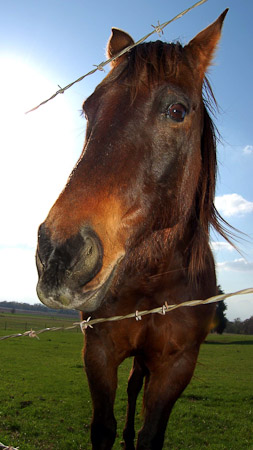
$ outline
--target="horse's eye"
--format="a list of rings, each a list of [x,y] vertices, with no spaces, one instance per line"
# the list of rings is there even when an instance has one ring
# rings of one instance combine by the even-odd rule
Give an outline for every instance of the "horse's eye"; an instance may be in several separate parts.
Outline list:
[[[172,119],[175,121],[180,122],[182,122],[184,119],[187,112],[185,106],[179,103],[178,104],[174,104],[170,105],[167,111],[167,115]]]

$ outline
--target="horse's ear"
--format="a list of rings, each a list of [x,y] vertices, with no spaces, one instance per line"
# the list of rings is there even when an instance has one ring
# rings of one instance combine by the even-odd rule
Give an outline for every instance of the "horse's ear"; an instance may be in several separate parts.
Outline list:
[[[216,21],[203,30],[196,36],[192,39],[186,47],[187,51],[191,54],[196,68],[201,77],[203,78],[206,71],[211,62],[218,43],[221,35],[221,31],[224,19],[228,11],[228,7],[219,17]]]
[[[122,30],[116,28],[112,28],[112,32],[108,42],[107,49],[107,57],[110,58],[114,57],[116,55],[121,51],[127,47],[134,44],[134,41],[130,35]],[[111,62],[111,64],[113,67],[117,66],[125,55],[121,56],[123,57],[118,58]]]

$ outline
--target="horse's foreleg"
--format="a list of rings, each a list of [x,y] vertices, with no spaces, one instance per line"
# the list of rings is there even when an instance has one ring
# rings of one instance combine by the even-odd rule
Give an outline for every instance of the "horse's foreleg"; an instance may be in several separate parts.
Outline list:
[[[114,415],[113,409],[117,384],[117,366],[114,361],[109,358],[103,348],[96,347],[91,352],[86,348],[84,360],[93,404],[93,415],[91,425],[91,434],[92,450],[111,450],[116,436],[116,429],[117,425]]]
[[[191,351],[178,352],[178,354],[172,356],[166,361],[157,361],[157,364],[154,364],[150,372],[149,382],[147,384],[144,396],[144,405],[145,415],[144,424],[138,435],[137,450],[160,450],[163,448],[164,436],[169,417],[174,404],[191,379],[195,367],[198,351],[195,349]]]
[[[134,444],[135,432],[134,425],[136,405],[136,401],[143,384],[143,379],[146,373],[146,369],[136,356],[133,362],[133,366],[131,370],[128,382],[128,387],[127,391],[128,395],[128,402],[126,422],[123,434],[124,439],[125,443],[125,450],[134,450],[135,448]]]

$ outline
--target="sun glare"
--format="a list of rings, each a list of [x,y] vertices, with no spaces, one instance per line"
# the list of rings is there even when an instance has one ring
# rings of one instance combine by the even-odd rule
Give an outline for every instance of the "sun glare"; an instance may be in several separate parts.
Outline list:
[[[4,239],[5,244],[23,243],[29,245],[36,243],[36,228],[40,221],[44,219],[50,207],[63,187],[76,159],[74,148],[76,144],[74,117],[73,113],[64,95],[59,96],[47,105],[34,112],[27,114],[25,112],[38,104],[57,90],[57,86],[45,76],[18,59],[7,57],[1,59],[0,88],[0,112],[1,128],[0,139],[1,151],[0,155],[1,169],[1,192],[5,194],[0,201],[5,220],[1,222],[0,245]]]

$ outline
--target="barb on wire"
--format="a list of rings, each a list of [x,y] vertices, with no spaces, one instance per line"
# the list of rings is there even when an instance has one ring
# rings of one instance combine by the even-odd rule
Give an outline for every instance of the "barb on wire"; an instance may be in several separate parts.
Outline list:
[[[98,64],[100,65],[94,65],[97,69],[97,70],[105,72],[105,70],[102,63]]]
[[[171,23],[179,19],[193,9],[207,2],[207,0],[201,0],[191,6],[175,16],[175,17],[164,23],[160,24],[158,20],[158,26],[151,25],[154,29],[149,33],[145,36],[133,44],[123,49],[123,50],[113,57],[96,65],[94,69],[83,75],[74,81],[62,88],[58,85],[60,89],[56,91],[53,95],[25,113],[27,114],[36,110],[41,106],[45,104],[50,101],[58,95],[63,93],[70,88],[75,84],[81,81],[88,76],[92,75],[94,73],[98,70],[100,71],[104,71],[104,66],[108,64],[131,50],[133,48],[143,42],[151,36],[157,32],[160,37],[160,34],[163,34],[163,29]]]
[[[151,25],[154,29],[158,35],[160,38],[162,33],[163,35],[164,33],[162,27],[161,29],[161,25],[158,19],[158,24],[157,26]]]
[[[84,335],[84,330],[88,328],[89,326],[89,328],[93,328],[93,326],[89,323],[91,319],[91,317],[88,317],[88,319],[82,321],[82,322],[74,324],[74,325],[78,325],[79,324],[82,332]]]
[[[104,318],[91,319],[91,316],[87,319],[80,322],[73,323],[73,325],[68,327],[59,327],[45,328],[36,332],[32,330],[28,331],[24,333],[19,333],[6,336],[0,337],[0,340],[4,340],[10,338],[19,337],[23,336],[38,337],[37,335],[48,331],[70,330],[79,327],[81,328],[82,333],[84,333],[84,330],[88,328],[93,328],[93,325],[100,323],[107,322],[117,321],[131,318],[135,318],[137,322],[142,319],[142,316],[158,313],[164,315],[169,312],[175,309],[183,307],[191,307],[203,305],[212,303],[216,303],[234,296],[240,295],[253,294],[253,288],[250,288],[242,290],[233,293],[223,294],[212,297],[205,300],[192,300],[177,304],[170,305],[165,301],[164,305],[150,310],[140,311],[136,311],[127,315]]]
[[[141,313],[140,315],[138,310],[136,310],[135,315],[136,322],[137,321],[143,320],[142,319]]]

